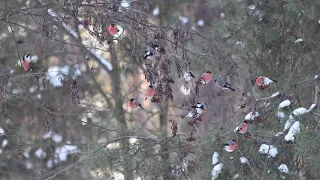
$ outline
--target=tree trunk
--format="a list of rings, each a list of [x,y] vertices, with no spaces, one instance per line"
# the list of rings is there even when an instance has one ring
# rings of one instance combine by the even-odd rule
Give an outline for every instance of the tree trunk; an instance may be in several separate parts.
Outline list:
[[[122,130],[119,135],[119,137],[127,135],[127,132],[128,128],[126,122],[124,112],[125,114],[125,110],[123,108],[123,97],[121,93],[121,88],[120,73],[121,71],[119,67],[119,63],[116,52],[115,47],[115,43],[110,49],[110,55],[111,53],[110,59],[113,69],[109,74],[111,78],[112,82],[112,95],[115,102],[115,107],[114,111],[116,119],[118,122]],[[132,169],[132,165],[131,167],[132,162],[130,162],[130,158],[126,159],[128,160],[124,164],[124,179],[127,180],[134,180],[134,175]],[[129,139],[127,139],[122,141],[121,146],[122,146],[122,150],[121,154],[129,153],[130,151],[130,146]]]

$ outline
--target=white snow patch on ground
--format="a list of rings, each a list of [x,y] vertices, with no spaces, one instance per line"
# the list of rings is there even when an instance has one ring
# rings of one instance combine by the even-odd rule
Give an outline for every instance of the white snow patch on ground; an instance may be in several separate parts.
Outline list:
[[[243,165],[244,164],[248,163],[248,159],[244,157],[240,157],[240,161]]]
[[[223,164],[221,163],[218,164],[213,167],[211,174],[212,172],[212,179],[217,179],[222,170],[223,166]]]
[[[272,157],[276,157],[278,153],[278,151],[276,147],[271,145],[263,144],[260,146],[259,152],[263,154],[267,154],[269,158]]]
[[[71,145],[65,145],[61,147],[56,147],[55,154],[58,156],[60,161],[66,161],[67,159],[67,155],[77,152],[78,152],[78,150],[77,146]]]
[[[2,147],[5,148],[8,144],[8,140],[6,139],[4,139],[2,143]]]
[[[291,105],[291,101],[289,100],[285,100],[280,103],[278,108],[280,109]]]
[[[4,129],[0,127],[0,134],[4,134],[5,133]]]
[[[213,154],[212,161],[212,165],[214,165],[218,163],[219,159],[219,153],[218,152],[214,152]]]
[[[198,19],[197,25],[200,26],[204,26],[204,22],[201,18],[199,21]]]
[[[298,43],[303,41],[304,40],[300,38],[296,40],[295,39],[294,43]]]
[[[295,121],[291,127],[290,128],[288,133],[285,137],[285,140],[288,141],[294,141],[295,139],[296,134],[300,132],[300,123],[299,121]]]
[[[48,132],[43,135],[43,139],[47,139],[51,138],[52,140],[53,141],[57,143],[58,143],[62,142],[63,138],[61,135],[54,133],[51,131]]]
[[[248,9],[253,10],[256,8],[256,5],[250,5],[249,4]]]
[[[179,16],[179,18],[184,24],[188,23],[189,19],[187,18],[189,17]]]
[[[281,171],[279,172],[286,173],[288,174],[289,172],[288,168],[286,164],[282,164],[277,168]]]
[[[60,76],[58,75],[68,75],[69,73],[70,67],[66,65],[62,67],[56,66],[50,67],[48,70],[47,75],[47,79],[49,79],[50,83],[55,87],[62,87],[63,85],[60,80]]]
[[[278,111],[277,113],[277,117],[280,119],[282,119],[286,117],[285,113],[281,111]]]
[[[42,151],[44,150],[40,148],[35,151],[35,156],[41,159],[45,158],[47,154],[45,153],[47,152]]]
[[[248,113],[245,117],[245,120],[253,120],[257,117],[259,117],[259,114],[256,110],[253,114],[253,112]]]
[[[158,7],[156,7],[153,11],[153,16],[155,16],[159,15],[160,11]]]
[[[94,53],[94,57],[95,55],[101,62],[103,64],[111,71],[113,69],[112,64],[108,61],[102,56],[97,53],[92,49],[88,49],[93,55]]]
[[[23,154],[26,158],[30,158],[30,156],[28,152],[24,151]]]
[[[49,169],[53,168],[53,160],[51,159],[49,159],[46,164],[47,168]]]

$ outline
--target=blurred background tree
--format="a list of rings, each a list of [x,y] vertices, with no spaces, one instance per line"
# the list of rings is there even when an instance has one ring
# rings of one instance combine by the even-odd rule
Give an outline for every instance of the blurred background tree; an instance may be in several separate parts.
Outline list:
[[[283,127],[290,112],[299,107],[308,107],[313,103],[318,104],[317,96],[319,80],[312,77],[319,72],[319,2],[307,1],[245,0],[241,1],[195,0],[120,1],[116,0],[101,1],[93,0],[31,0],[11,1],[0,1],[0,57],[2,70],[0,75],[1,121],[0,130],[2,146],[0,152],[0,178],[5,179],[125,179],[211,179],[213,151],[220,152],[220,162],[225,164],[219,179],[231,179],[238,173],[238,179],[279,179],[281,174],[277,167],[282,163],[287,164],[291,173],[285,176],[290,179],[312,179],[319,177],[318,136],[319,115],[318,110],[298,118],[302,129],[294,143],[284,142],[284,135],[275,136]],[[224,77],[236,88],[235,92],[221,92],[213,82],[196,91],[195,82],[184,83],[182,74],[190,69],[197,77],[209,70],[217,77]],[[255,137],[248,140],[232,131],[242,121],[247,113],[257,110],[260,114],[259,120],[250,124],[249,130]],[[197,102],[207,103],[208,112],[204,113],[196,126],[190,126],[185,119],[179,117]],[[153,62],[142,58],[147,46],[155,43],[166,49]],[[260,74],[279,80],[263,92],[251,85]],[[271,144],[278,148],[279,155],[271,160],[258,152],[261,143]],[[30,52],[37,69],[26,73],[21,66],[23,54]],[[220,147],[229,139],[238,139],[240,148],[231,154]],[[160,104],[145,99],[145,94],[150,83],[155,85]],[[284,112],[287,116],[281,119],[277,117],[279,102],[289,98],[293,105]],[[145,109],[132,112],[126,105],[130,97],[139,100]],[[111,36],[106,29],[113,23],[120,29],[119,36]],[[239,159],[242,155],[249,160],[249,164],[241,164]],[[276,92],[280,92],[279,96],[263,99]],[[196,138],[193,142],[186,141],[189,137]],[[183,89],[189,87],[189,92]]]

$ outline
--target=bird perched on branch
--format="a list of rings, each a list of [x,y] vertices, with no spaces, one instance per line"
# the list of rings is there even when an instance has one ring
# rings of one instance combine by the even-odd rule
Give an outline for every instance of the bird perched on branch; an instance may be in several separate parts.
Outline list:
[[[203,74],[200,78],[198,82],[199,85],[199,83],[202,84],[208,84],[212,79],[212,73],[209,71],[207,71],[207,72]]]
[[[228,152],[232,152],[237,149],[238,145],[237,141],[235,140],[230,140],[224,145],[224,149]]]
[[[140,103],[136,100],[133,98],[130,99],[128,104],[132,111],[136,110],[140,109],[138,108],[144,109]]]
[[[146,95],[145,93],[146,99],[148,98],[152,98],[156,93],[156,89],[152,87],[154,86],[150,85],[148,88]]]
[[[214,80],[217,86],[223,90],[228,90],[235,91],[235,88],[234,90],[228,82],[225,81],[227,80],[217,78]]]
[[[109,33],[113,36],[117,35],[120,30],[114,25],[116,24],[111,24],[108,28]]]
[[[23,64],[24,70],[28,72],[30,71],[30,72],[34,70],[35,66],[35,65],[32,61],[30,53],[25,53],[23,57]]]
[[[192,108],[196,108],[196,110],[197,114],[201,114],[200,115],[205,112],[207,111],[207,106],[205,104],[201,103],[197,103],[197,105],[195,106],[191,106]]]
[[[156,54],[156,52],[160,50],[158,45],[154,44],[151,44],[153,45],[147,47],[147,50],[146,50],[143,58],[145,59],[149,58],[148,59],[152,57]]]
[[[192,72],[188,71],[190,72],[187,72],[184,74],[184,78],[186,82],[191,81],[194,77],[195,79],[195,77]]]
[[[244,121],[238,126],[234,129],[234,132],[238,132],[242,133],[242,134],[247,132],[248,128],[248,123],[246,120]]]
[[[258,76],[260,77],[256,78],[256,83],[259,87],[262,91],[263,90],[267,88],[269,84],[273,82],[277,82],[277,81],[267,77],[263,76]]]

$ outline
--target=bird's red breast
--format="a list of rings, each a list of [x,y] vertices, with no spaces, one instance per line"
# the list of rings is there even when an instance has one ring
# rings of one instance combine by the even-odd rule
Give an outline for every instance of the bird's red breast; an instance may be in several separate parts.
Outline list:
[[[131,102],[130,100],[128,104],[131,109],[131,110],[135,110],[139,109],[139,107],[136,103],[135,100]]]
[[[232,144],[228,145],[225,146],[225,150],[229,152],[233,152],[236,148],[237,150],[238,145],[237,141],[234,141]]]
[[[241,122],[243,123],[239,126],[242,126],[240,131],[238,132],[242,133],[245,133],[247,131],[248,127],[248,123],[246,122]]]
[[[23,63],[24,69],[25,71],[29,71],[30,69],[30,62],[28,61],[24,61],[24,65]]]
[[[156,90],[154,89],[155,88],[149,87],[147,91],[146,95],[148,98],[152,98],[156,93]]]
[[[202,78],[204,80],[206,84],[210,82],[212,79],[212,74],[210,73],[205,73],[201,76],[201,80]]]
[[[115,35],[117,35],[118,31],[119,31],[117,27],[114,25],[110,25],[108,28],[109,33],[114,36]]]
[[[262,86],[264,83],[264,77],[263,76],[259,76],[256,80],[256,83],[258,86]]]

